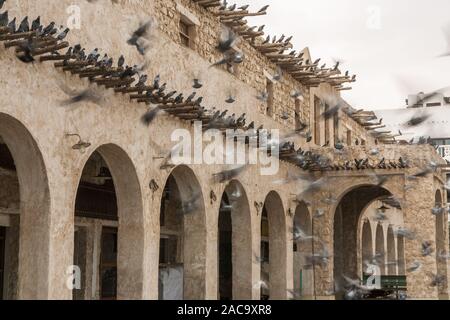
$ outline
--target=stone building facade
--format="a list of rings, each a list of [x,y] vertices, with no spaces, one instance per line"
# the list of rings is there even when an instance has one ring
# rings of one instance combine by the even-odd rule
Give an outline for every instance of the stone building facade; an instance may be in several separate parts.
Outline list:
[[[408,283],[408,296],[413,299],[447,298],[447,260],[439,258],[438,253],[448,253],[448,215],[433,216],[431,210],[437,203],[446,204],[445,182],[439,165],[443,161],[430,146],[376,145],[375,137],[356,118],[340,110],[338,125],[320,118],[330,97],[340,100],[339,91],[326,82],[313,87],[307,86],[286,73],[280,81],[272,81],[278,67],[246,40],[239,41],[238,47],[245,55],[244,61],[232,71],[210,65],[222,57],[215,49],[222,26],[214,8],[205,8],[199,1],[177,0],[92,2],[76,1],[81,17],[80,29],[71,30],[66,41],[116,57],[124,55],[129,64],[147,64],[146,72],[151,79],[158,74],[169,89],[190,95],[194,78],[200,78],[205,85],[197,93],[203,97],[202,104],[239,115],[244,113],[259,126],[280,130],[282,135],[290,134],[300,122],[309,125],[312,135],[310,143],[298,135],[292,138],[295,146],[321,155],[334,164],[327,170],[304,170],[290,161],[281,161],[276,176],[261,175],[261,165],[252,165],[234,179],[220,183],[212,180],[213,175],[230,168],[226,165],[187,164],[162,168],[163,158],[175,143],[170,138],[175,129],[185,129],[195,135],[192,123],[167,114],[160,114],[148,128],[139,121],[149,107],[129,100],[129,96],[102,88],[101,103],[84,102],[71,106],[60,106],[67,97],[61,86],[83,91],[89,81],[54,67],[52,62],[24,64],[15,57],[14,48],[0,48],[0,85],[0,220],[2,297],[6,299],[139,299],[177,298],[194,299],[312,299],[332,299],[339,296],[343,276],[360,277],[363,258],[363,231],[368,209],[376,202],[394,196],[401,207],[389,231],[383,229],[386,244],[394,238],[399,253],[398,227],[414,231],[416,238],[403,241],[404,258],[397,254],[397,274],[404,270]],[[30,1],[8,0],[5,6],[11,17],[42,17],[43,22],[64,26],[73,14],[73,1]],[[151,18],[152,24],[145,58],[126,43],[133,30]],[[423,256],[420,250],[423,240],[433,241],[435,254]],[[311,242],[293,240],[298,228],[314,238]],[[195,197],[196,207],[187,214],[179,214],[181,209]],[[340,153],[331,147],[321,147],[327,143],[342,142],[347,144]],[[374,167],[356,168],[354,159],[367,159]],[[429,167],[432,162],[435,170],[417,180],[411,177]],[[264,90],[270,90],[270,102],[263,102],[256,98]],[[421,264],[420,272],[408,271],[406,267],[416,262]],[[79,288],[72,289],[74,272],[80,275]],[[433,275],[443,276],[445,280],[433,286]],[[287,183],[277,183],[294,175],[301,177]],[[181,37],[181,26],[187,27],[188,39]],[[292,98],[291,91],[302,92],[302,99]],[[231,95],[237,100],[232,106],[224,102]],[[311,188],[311,180],[322,182],[319,188]],[[397,165],[400,158],[408,160],[408,166]],[[377,179],[381,176],[387,179],[381,184]],[[380,167],[383,158],[389,165]]]

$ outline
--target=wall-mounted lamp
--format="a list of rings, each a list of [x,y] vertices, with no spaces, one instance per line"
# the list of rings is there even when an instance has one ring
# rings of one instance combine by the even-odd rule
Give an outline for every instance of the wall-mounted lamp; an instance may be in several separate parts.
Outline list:
[[[203,85],[200,80],[200,79],[195,78],[193,81],[194,81],[193,88],[195,89],[199,89],[203,87]]]
[[[83,152],[92,145],[88,142],[82,140],[81,136],[78,134],[67,134],[64,136],[69,137],[73,137],[71,136],[78,137],[79,141],[75,144],[72,147],[73,150],[79,150],[82,152]]]
[[[390,208],[386,206],[383,204],[382,205],[382,206],[377,209],[379,211],[383,213],[387,213],[385,212],[390,209]]]

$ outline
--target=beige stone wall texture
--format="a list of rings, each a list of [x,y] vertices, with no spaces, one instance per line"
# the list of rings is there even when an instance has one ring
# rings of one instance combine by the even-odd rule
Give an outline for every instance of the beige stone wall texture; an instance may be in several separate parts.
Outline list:
[[[212,190],[220,200],[227,183],[212,183],[212,175],[228,167],[221,165],[187,165],[171,170],[161,170],[159,157],[166,154],[174,144],[170,139],[173,130],[182,128],[194,133],[191,124],[162,113],[148,129],[140,123],[140,117],[147,111],[147,106],[130,102],[127,96],[103,88],[104,96],[100,105],[87,102],[71,107],[63,107],[60,102],[68,98],[58,87],[63,84],[75,89],[85,89],[89,82],[54,68],[50,62],[25,65],[16,59],[12,50],[7,50],[2,46],[0,50],[0,136],[10,149],[16,163],[20,192],[20,242],[17,291],[17,297],[25,299],[72,299],[72,293],[66,286],[67,268],[73,264],[75,220],[74,215],[75,196],[84,166],[95,150],[101,154],[112,173],[117,193],[119,214],[118,299],[158,299],[158,264],[162,189],[173,172],[183,194],[191,188],[202,192],[201,207],[198,215],[185,219],[185,243],[191,245],[184,255],[185,264],[191,268],[185,293],[189,298],[217,299],[218,260],[217,255],[219,200],[213,201],[210,196]],[[235,76],[219,68],[210,68],[210,64],[221,57],[214,50],[221,24],[212,14],[189,1],[179,2],[201,21],[194,50],[180,46],[177,28],[178,14],[175,0],[154,1],[120,0],[116,5],[109,1],[90,3],[84,0],[38,1],[9,0],[6,6],[12,16],[33,18],[41,14],[44,25],[53,20],[58,24],[66,24],[69,15],[65,10],[74,3],[81,8],[81,29],[71,31],[67,39],[72,44],[79,43],[88,49],[96,48],[116,58],[123,54],[130,65],[149,61],[147,72],[151,79],[159,74],[169,89],[191,94],[193,77],[199,75],[206,85],[197,93],[205,98],[203,105],[238,114],[246,113],[257,124],[289,134],[293,128],[293,120],[284,125],[279,117],[284,109],[293,114],[295,102],[288,95],[295,88],[303,90],[302,116],[306,123],[312,123],[310,91],[288,76],[275,85],[275,116],[271,119],[263,113],[261,103],[255,97],[264,89],[266,81],[264,71],[274,72],[276,68],[244,41],[239,45],[247,57]],[[271,294],[273,299],[287,299],[293,286],[292,215],[298,204],[296,197],[309,186],[308,178],[312,175],[329,179],[325,189],[317,192],[311,197],[298,196],[309,203],[310,213],[319,208],[325,209],[325,217],[314,222],[314,230],[327,246],[331,257],[327,266],[314,271],[317,296],[326,299],[333,297],[330,290],[333,286],[333,249],[333,222],[337,204],[324,207],[319,203],[331,193],[338,201],[352,189],[367,184],[367,172],[328,172],[311,174],[283,161],[276,176],[262,176],[259,165],[252,165],[237,178],[248,200],[247,209],[242,211],[248,224],[242,234],[248,245],[246,259],[260,250],[261,208],[255,204],[264,203],[269,194],[269,217],[275,249],[271,251]],[[394,160],[402,156],[411,160],[411,169],[376,173],[392,175],[385,188],[401,199],[405,225],[416,230],[422,238],[434,238],[436,231],[430,211],[434,204],[435,189],[443,190],[443,177],[440,171],[418,181],[407,181],[406,176],[416,172],[432,161],[443,163],[431,147],[401,146],[380,146],[380,155],[370,160],[377,162],[383,157]],[[133,30],[153,16],[160,27],[152,29],[149,39],[149,49],[144,59],[126,42]],[[337,161],[367,157],[370,146],[349,148],[339,155],[332,149],[320,148],[297,137],[296,144],[307,149],[311,148]],[[259,288],[254,287],[260,278],[260,264],[246,263],[243,283],[242,299],[259,299]],[[408,295],[412,298],[438,298],[437,289],[429,286],[426,279],[418,274],[408,274]],[[423,261],[425,272],[436,273],[437,263],[434,257],[421,257],[416,242],[406,242],[406,262]],[[6,194],[10,202],[17,203],[17,183],[8,183],[8,176],[2,175],[0,190],[0,206]],[[88,276],[86,298],[98,298],[95,275],[96,257],[86,269],[95,273]],[[84,153],[71,149],[78,139],[66,137],[66,133],[76,133],[92,144]],[[88,221],[76,221],[91,229],[89,237],[98,238],[102,224],[93,225]],[[354,129],[357,138],[367,135],[353,121],[342,116],[342,121]],[[292,174],[304,177],[290,184],[273,183]],[[231,90],[238,101],[231,106],[224,103]],[[159,189],[153,192],[149,187],[151,179],[158,183]],[[325,92],[331,88],[318,88],[315,93]],[[88,251],[98,253],[93,246]],[[444,236],[448,244],[448,231]]]

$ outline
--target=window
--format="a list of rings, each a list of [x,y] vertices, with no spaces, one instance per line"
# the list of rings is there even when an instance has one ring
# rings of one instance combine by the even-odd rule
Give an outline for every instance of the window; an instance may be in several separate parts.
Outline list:
[[[200,25],[200,20],[185,7],[178,3],[177,2],[176,8],[180,16],[179,25],[180,42],[184,46],[188,48],[195,49],[196,30],[196,26]]]
[[[162,235],[160,239],[160,258],[159,262],[160,266],[163,265],[167,265],[176,264],[177,256],[177,244],[178,240],[176,236],[168,236]]]
[[[441,103],[427,103],[426,106],[429,107],[440,107],[441,105]]]
[[[274,86],[273,82],[269,79],[267,79],[266,87],[267,95],[267,105],[266,114],[271,117],[273,116],[274,110]]]
[[[191,48],[192,48],[193,41],[192,40],[194,39],[191,39],[192,35],[192,28],[194,27],[185,21],[186,20],[180,19],[180,24],[179,22],[180,28],[180,36],[181,44],[186,47]]]
[[[320,126],[321,118],[321,104],[322,104],[319,98],[315,96],[314,101],[314,141],[316,145],[320,145],[321,141],[320,133],[321,131],[321,124]]]
[[[301,108],[300,101],[301,100],[297,99],[295,101],[295,129],[298,130],[302,127],[302,123],[300,114],[301,112]]]
[[[334,140],[334,141],[336,145],[339,141],[339,115],[337,112],[333,117],[333,122]]]
[[[330,143],[331,145],[330,136],[330,128],[329,119],[325,119],[325,124],[324,122],[325,128],[325,143]],[[328,112],[329,110],[329,105],[325,104],[325,112]]]
[[[361,139],[361,145],[364,146],[366,145],[366,141],[363,139]]]
[[[347,131],[347,145],[350,146],[352,145],[352,132],[349,128]]]

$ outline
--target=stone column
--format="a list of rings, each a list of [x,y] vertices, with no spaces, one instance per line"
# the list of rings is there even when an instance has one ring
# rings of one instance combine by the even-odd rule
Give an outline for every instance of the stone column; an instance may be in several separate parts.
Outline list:
[[[144,201],[144,227],[145,231],[144,236],[144,244],[143,248],[144,252],[143,271],[143,288],[142,299],[147,300],[158,300],[159,263],[160,231],[160,213],[162,194],[162,188],[157,192],[147,195],[148,201]]]
[[[217,298],[217,231],[212,231],[214,230],[211,225],[204,226],[204,217],[209,210],[203,208],[184,216],[184,281],[184,298],[188,300],[207,299],[213,300]],[[205,231],[209,227],[209,233]]]
[[[429,176],[415,180],[410,180],[406,179],[406,184],[408,190],[405,194],[405,200],[402,206],[404,213],[405,228],[415,233],[414,240],[405,236],[405,262],[407,268],[417,262],[421,264],[421,270],[413,272],[406,272],[407,277],[408,297],[412,299],[438,299],[438,288],[431,286],[432,279],[431,275],[437,273],[436,255],[432,254],[424,257],[421,251],[421,245],[423,241],[431,241],[434,243],[436,231],[435,226],[435,220],[430,210],[435,206],[435,198],[433,176]]]
[[[265,205],[268,213],[269,225],[269,274],[270,300],[285,300],[288,296],[287,290],[288,286],[288,248],[288,243],[292,243],[292,236],[288,241],[288,235],[286,221],[286,215],[281,198],[275,193],[270,193],[266,199]],[[292,261],[290,267],[290,273],[292,279]],[[290,249],[292,255],[292,245]]]
[[[72,299],[72,291],[68,285],[71,275],[67,272],[73,264],[74,228],[73,208],[70,207],[64,194],[67,189],[63,179],[59,179],[50,193],[51,197],[50,206],[41,201],[21,203],[20,241],[19,262],[19,286],[18,299],[44,299]]]
[[[256,209],[253,209],[257,217],[253,217],[255,218],[251,219],[255,221],[252,226],[252,258],[251,256],[252,262],[252,273],[251,277],[252,287],[252,300],[260,300],[261,296],[260,286],[258,285],[261,278],[261,263],[255,258],[260,257],[261,247],[261,217],[257,213]]]
[[[253,255],[254,231],[255,230],[254,223],[248,206],[248,202],[240,201],[242,202],[235,202],[235,206],[232,212],[232,265],[233,270],[232,274],[233,292],[233,300],[250,300],[254,298],[253,291],[254,256]]]
[[[286,224],[287,229],[285,233],[286,243],[287,243],[286,248],[286,270],[280,270],[280,272],[286,272],[286,294],[288,299],[296,299],[291,293],[294,289],[294,278],[293,272],[294,264],[293,241],[293,236],[291,231],[293,227],[293,219],[288,217]]]
[[[340,213],[336,211],[336,217],[333,217],[334,212],[331,210],[327,210],[324,217],[320,219],[314,219],[312,232],[313,236],[321,240],[323,245],[317,241],[314,241],[313,246],[314,252],[320,252],[324,246],[328,250],[330,257],[328,263],[325,265],[319,266],[315,266],[312,271],[313,273],[313,280],[314,284],[313,293],[315,299],[320,300],[331,300],[335,299],[334,290],[335,289],[334,282],[334,271],[333,269],[335,256],[333,242],[334,244],[333,235],[334,237],[333,224],[334,219],[339,217]],[[312,211],[313,213],[315,208],[314,207]]]
[[[204,235],[205,237],[204,241],[206,246],[204,250],[205,270],[202,276],[196,280],[204,284],[204,293],[198,292],[197,296],[203,296],[203,299],[208,300],[217,300],[219,288],[218,289],[219,269],[218,261],[219,257],[218,246],[219,242],[218,219],[220,201],[219,199],[213,206],[205,197],[206,225],[207,223],[205,232],[199,233]],[[190,254],[193,254],[192,250]]]

